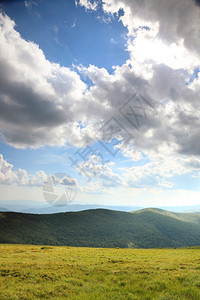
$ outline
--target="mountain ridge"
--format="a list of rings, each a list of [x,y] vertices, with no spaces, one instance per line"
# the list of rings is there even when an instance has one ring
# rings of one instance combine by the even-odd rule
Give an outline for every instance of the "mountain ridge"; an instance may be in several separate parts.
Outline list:
[[[200,224],[200,213],[195,212],[193,213],[184,213],[174,212],[157,208],[149,207],[151,208],[148,208],[137,210],[130,212],[133,213],[140,214],[145,212],[148,211],[154,212],[159,214],[172,217],[182,221],[187,222],[198,224]]]
[[[96,247],[147,248],[184,247],[191,246],[196,246],[200,245],[200,224],[178,219],[174,216],[167,216],[168,211],[159,212],[146,209],[130,213],[103,209],[92,209],[83,211],[40,215],[10,212],[1,212],[0,215],[0,230],[0,243],[37,244],[77,246]]]

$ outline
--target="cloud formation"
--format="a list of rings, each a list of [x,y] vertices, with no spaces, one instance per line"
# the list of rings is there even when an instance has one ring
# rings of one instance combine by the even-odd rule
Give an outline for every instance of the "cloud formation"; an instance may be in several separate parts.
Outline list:
[[[176,176],[180,176],[188,174],[194,177],[200,177],[200,160],[192,158],[185,158],[180,156],[178,157],[166,157],[165,159],[161,159],[157,158],[156,160],[152,157],[151,161],[141,165],[123,169],[123,176],[124,180],[128,186],[139,187],[149,187],[154,186],[167,188],[171,188],[173,185],[173,178]]]
[[[86,8],[84,9],[91,10],[96,10],[98,5],[98,1],[82,0],[75,0],[75,4],[78,5],[83,6]]]
[[[138,30],[142,30],[148,27],[151,35],[154,39],[156,38],[168,44],[179,43],[182,39],[183,44],[186,48],[196,52],[199,57],[200,27],[199,11],[192,0],[159,0],[142,0],[144,1],[136,0],[105,0],[103,6],[103,7],[106,12],[111,14],[118,13],[119,9],[123,9],[124,13],[120,18],[123,24],[128,28],[130,37],[138,34]]]
[[[2,154],[0,154],[0,184],[17,185],[24,185],[35,186],[42,185],[47,178],[47,176],[44,171],[39,171],[34,175],[32,175],[28,174],[26,170],[20,168],[16,171],[13,170],[13,165],[9,163],[5,160],[4,159]]]
[[[0,121],[1,135],[5,142],[16,147],[36,147],[47,144],[52,145],[63,145],[66,141],[66,134],[65,132],[67,124],[73,121],[73,114],[72,109],[75,102],[81,101],[82,93],[86,87],[77,74],[69,69],[50,62],[46,59],[44,54],[40,48],[35,43],[25,41],[14,28],[15,24],[8,16],[1,13],[0,16],[0,95]]]
[[[107,69],[91,65],[87,68],[82,65],[73,70],[48,61],[39,46],[32,42],[25,41],[15,29],[15,24],[8,16],[0,14],[0,118],[1,140],[15,147],[37,147],[45,145],[63,145],[68,142],[77,146],[82,146],[99,140],[111,142],[113,138],[122,140],[121,148],[125,156],[130,156],[135,160],[140,159],[141,153],[177,154],[191,156],[200,155],[200,145],[198,141],[200,117],[199,103],[200,99],[199,77],[191,81],[191,75],[200,65],[199,46],[200,38],[199,9],[193,1],[157,0],[142,1],[116,0],[109,1],[105,0],[103,6],[105,14],[117,14],[121,8],[124,12],[120,18],[124,26],[128,27],[128,36],[127,49],[130,54],[130,59],[121,66],[114,66],[113,74],[108,73]],[[80,1],[80,5],[92,10],[97,10],[96,2]],[[77,73],[88,77],[93,84],[89,89]],[[110,131],[108,140],[108,131],[105,135],[105,125]],[[132,149],[137,149],[137,155],[131,153]]]
[[[88,162],[82,162],[77,170],[88,179],[86,185],[80,189],[96,193],[95,187],[108,190],[114,187],[121,187],[130,188],[134,187],[141,188],[149,188],[153,187],[162,188],[172,188],[174,185],[174,177],[181,178],[181,176],[188,175],[194,178],[200,178],[200,159],[181,156],[171,157],[173,156],[159,157],[149,154],[149,158],[145,161],[142,156],[138,155],[142,153],[136,152],[134,156],[134,150],[129,147],[126,149],[122,149],[124,157],[130,157],[133,162],[141,160],[142,164],[130,164],[134,166],[120,168],[112,162],[104,163],[99,155],[91,155],[87,161]]]
[[[127,49],[130,54],[130,58],[124,65],[116,67],[114,72],[111,76],[105,69],[99,69],[93,65],[83,70],[95,85],[87,93],[98,102],[100,98],[106,99],[107,109],[103,116],[112,115],[123,124],[126,129],[131,131],[134,137],[132,141],[135,146],[145,152],[152,150],[160,153],[194,155],[200,155],[200,146],[197,139],[199,127],[199,111],[200,92],[199,77],[190,81],[194,70],[199,68],[200,64],[199,46],[200,40],[200,9],[196,7],[194,2],[186,0],[180,1],[171,0],[159,1],[155,0],[145,1],[114,0],[110,1],[105,0],[103,6],[104,11],[109,14],[117,14],[121,8],[124,12],[119,19],[128,30],[128,40]],[[135,120],[131,123],[138,123],[138,131],[125,119],[118,113],[126,102],[136,92],[153,104],[154,112],[148,105],[144,105],[149,115],[142,119],[141,114],[135,111]],[[133,110],[137,103],[131,105]]]

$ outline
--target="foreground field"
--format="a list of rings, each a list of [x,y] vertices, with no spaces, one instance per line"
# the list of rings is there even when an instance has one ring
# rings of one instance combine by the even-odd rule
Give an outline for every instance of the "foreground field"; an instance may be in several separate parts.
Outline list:
[[[195,248],[179,249],[113,249],[37,246],[24,245],[0,245],[0,299],[36,299],[40,298],[47,299],[156,299],[200,299],[200,249]]]

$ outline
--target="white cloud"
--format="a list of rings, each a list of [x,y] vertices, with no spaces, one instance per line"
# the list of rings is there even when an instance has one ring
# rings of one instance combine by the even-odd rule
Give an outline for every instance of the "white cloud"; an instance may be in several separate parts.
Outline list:
[[[117,149],[120,149],[124,157],[131,158],[132,161],[138,161],[142,159],[143,157],[142,153],[137,149],[132,146],[134,145],[128,144],[124,144],[122,143],[114,147]]]
[[[69,186],[73,187],[71,186],[76,186],[77,184],[77,180],[62,173],[60,173],[56,174],[58,173],[50,175],[51,180],[55,186],[56,185],[58,184],[61,185]],[[48,177],[47,184],[49,183],[49,179]]]
[[[87,10],[96,10],[98,5],[98,1],[84,0],[75,0],[76,5],[84,6]]]
[[[200,177],[200,159],[194,158],[174,157],[166,156],[162,158],[157,158],[159,157],[148,155],[151,161],[147,163],[138,166],[134,166],[130,168],[124,168],[124,172],[123,177],[126,182],[128,186],[139,187],[149,187],[153,186],[172,187],[173,185],[173,177],[177,175],[180,176],[185,174],[189,174],[191,176]]]
[[[199,40],[200,42],[199,27],[200,23],[199,16],[199,9],[192,0],[183,0],[179,1],[175,0],[146,0],[142,1],[138,0],[105,0],[103,6],[105,12],[115,14],[113,13],[118,13],[119,9],[123,9],[124,13],[120,18],[123,23],[129,30],[129,35],[134,35],[137,30],[148,26],[154,33],[154,37],[160,39],[165,43],[169,44],[169,45],[183,40],[184,46],[192,51],[195,51],[199,56]]]
[[[90,155],[87,161],[85,163],[84,161],[80,163],[78,169],[77,169],[80,173],[82,175],[86,178],[89,184],[90,190],[91,188],[91,183],[90,185],[91,180],[92,180],[96,179],[98,185],[100,184],[102,188],[104,187],[108,188],[112,187],[119,186],[122,184],[122,178],[112,170],[112,165],[104,161],[103,157],[102,156],[100,152],[99,154],[95,155]]]
[[[24,4],[27,9],[31,9],[33,5],[36,6],[38,5],[35,1],[31,0],[25,0],[24,3]]]
[[[90,181],[87,185],[81,186],[79,188],[81,192],[82,193],[86,193],[97,194],[101,193],[101,195],[103,191],[105,191],[103,187],[102,182],[95,182]]]
[[[73,122],[74,117],[72,108],[75,101],[81,103],[82,94],[85,90],[86,86],[80,79],[76,72],[72,71],[68,68],[62,67],[60,65],[49,62],[40,48],[35,43],[25,41],[14,28],[14,22],[6,15],[0,14],[0,97],[0,121],[1,133],[5,142],[16,147],[36,147],[47,144],[54,145],[64,145],[67,139],[66,134],[67,123]]]
[[[143,155],[138,151],[128,146],[122,144],[120,147],[124,156],[130,158],[131,163],[129,167],[118,167],[112,162],[105,162],[102,158],[101,153],[97,153],[96,155],[90,155],[87,161],[81,162],[77,168],[78,172],[87,179],[88,183],[81,189],[85,191],[95,192],[101,187],[101,190],[107,192],[114,187],[122,187],[149,188],[153,187],[172,188],[174,185],[174,180],[175,176],[180,176],[187,175],[195,178],[200,178],[200,159],[196,158],[180,156],[172,156],[162,153],[162,156],[158,156],[157,153],[148,152]],[[97,188],[98,185],[98,189],[95,191],[95,187]]]
[[[1,182],[10,184],[10,183],[18,181],[17,180],[17,174],[12,171],[13,166],[6,161],[4,160],[2,155],[0,155],[0,178]]]
[[[2,154],[0,154],[0,184],[15,185],[24,185],[35,186],[42,185],[47,178],[47,176],[44,171],[40,171],[33,175],[28,174],[26,170],[20,168],[16,171],[13,170],[13,165],[9,163],[5,160],[4,159]]]
[[[112,18],[109,16],[103,15],[99,15],[98,17],[97,15],[97,20],[101,23],[103,23],[108,24],[112,22]]]
[[[130,54],[129,62],[133,67],[135,71],[139,76],[148,79],[153,75],[152,66],[155,64],[164,64],[173,69],[179,69],[183,68],[191,72],[196,67],[200,65],[199,45],[200,41],[200,20],[199,16],[200,10],[192,0],[183,0],[179,1],[175,0],[146,0],[142,1],[138,0],[105,0],[103,6],[104,10],[108,15],[118,13],[121,8],[124,13],[120,18],[123,24],[128,30],[128,37],[127,48]]]
[[[75,28],[76,26],[76,19],[75,19],[71,26],[71,28]]]
[[[129,143],[130,148],[137,149],[141,151],[154,150],[158,153],[196,155],[200,155],[200,146],[197,139],[199,128],[200,113],[199,106],[199,88],[193,84],[194,88],[185,84],[188,79],[189,75],[187,71],[183,69],[174,70],[168,66],[162,64],[154,65],[152,69],[153,74],[151,78],[147,80],[136,75],[133,68],[130,68],[126,63],[120,67],[116,67],[112,75],[102,68],[100,69],[94,66],[89,66],[89,68],[81,68],[80,70],[83,74],[87,75],[94,84],[85,94],[83,98],[84,106],[81,111],[82,117],[88,120],[93,120],[102,124],[114,117],[119,123],[120,130],[119,134],[113,133],[112,138],[126,138],[129,132],[132,138]],[[95,134],[95,130],[98,134],[98,127],[94,127],[95,122],[91,123],[90,133],[93,129],[95,139],[99,139],[99,135]],[[139,101],[133,97],[135,93],[139,94]],[[123,108],[124,104],[127,107]],[[132,97],[129,103],[128,101]]]

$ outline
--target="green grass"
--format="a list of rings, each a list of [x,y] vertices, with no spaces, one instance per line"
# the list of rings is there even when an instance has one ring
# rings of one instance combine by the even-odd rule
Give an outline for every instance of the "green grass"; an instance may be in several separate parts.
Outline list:
[[[120,249],[88,248],[48,246],[16,245],[0,245],[0,299],[101,299],[158,299],[162,300],[173,299],[200,299],[200,248],[161,249]]]

